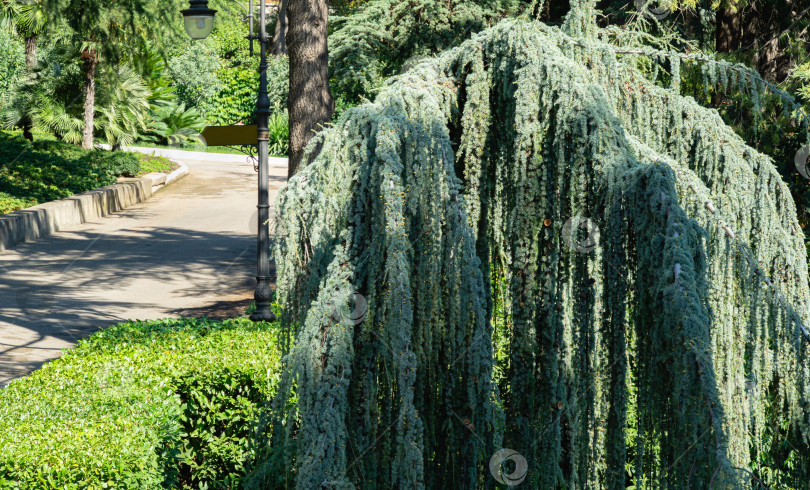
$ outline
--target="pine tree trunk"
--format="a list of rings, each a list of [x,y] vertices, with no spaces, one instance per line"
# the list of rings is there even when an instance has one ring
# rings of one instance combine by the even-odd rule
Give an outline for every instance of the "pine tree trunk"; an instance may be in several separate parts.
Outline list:
[[[328,46],[327,42],[328,24],[328,6],[326,0],[289,0],[287,14],[289,23],[287,37],[290,68],[288,105],[290,130],[290,154],[288,176],[292,176],[301,168],[307,165],[310,161],[303,161],[303,154],[307,144],[315,132],[331,121],[334,105],[329,85],[328,70]]]
[[[286,37],[288,29],[288,24],[287,13],[289,0],[282,0],[279,5],[278,18],[276,25],[275,33],[273,39],[273,46],[272,51],[275,56],[286,55],[287,53]]]
[[[25,39],[25,50],[26,66],[30,72],[37,67],[37,49],[38,35],[31,35]]]
[[[95,78],[98,61],[97,55],[93,49],[85,49],[82,53],[84,64],[84,126],[82,143],[82,147],[86,149],[93,148],[94,121],[95,103]]]

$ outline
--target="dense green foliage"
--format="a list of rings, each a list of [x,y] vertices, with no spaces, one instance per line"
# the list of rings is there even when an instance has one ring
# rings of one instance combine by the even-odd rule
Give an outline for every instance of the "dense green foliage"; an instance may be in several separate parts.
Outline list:
[[[268,122],[269,139],[268,146],[268,151],[270,155],[287,155],[289,151],[289,118],[286,108],[282,111],[277,111],[270,115]]]
[[[216,74],[220,84],[218,94],[207,102],[205,112],[212,123],[220,125],[235,124],[239,122],[246,124],[255,122],[254,115],[259,78],[258,69],[259,65],[258,44],[254,46],[254,56],[250,56],[248,44],[244,38],[248,33],[246,26],[232,23],[219,26],[211,39],[211,43],[215,46],[221,65]],[[267,74],[268,82],[268,94],[271,109],[278,113],[286,108],[288,92],[288,62],[286,57],[275,57],[269,56]]]
[[[177,89],[179,99],[189,107],[194,108],[204,115],[207,122],[212,125],[247,124],[254,122],[254,114],[258,84],[258,44],[255,45],[254,56],[250,56],[248,43],[244,40],[248,33],[247,27],[232,16],[217,19],[216,28],[209,39],[191,44],[170,60],[171,75]],[[268,92],[271,108],[280,113],[286,106],[288,87],[288,63],[286,57],[272,57],[268,58]]]
[[[164,172],[174,168],[174,164],[164,158],[118,151],[84,150],[73,145],[55,141],[38,141],[31,143],[20,137],[0,132],[0,214],[47,202],[115,183],[118,177],[131,177],[150,172]]]
[[[217,75],[220,65],[220,60],[215,50],[206,41],[193,44],[170,61],[170,72],[180,101],[190,107],[197,107],[202,113],[206,113],[206,108],[216,96],[220,89],[220,81]]]
[[[168,173],[177,168],[179,166],[166,158],[153,155],[155,154],[150,155],[134,152],[133,154],[139,159],[139,175],[143,175],[149,173]]]
[[[218,322],[202,319],[122,323],[94,335],[33,374],[0,390],[0,487],[33,489],[126,488],[237,488],[241,475],[252,460],[253,421],[259,417],[265,400],[272,395],[278,376],[279,351],[267,340],[274,335],[275,326],[240,320]]]
[[[22,199],[0,191],[0,215],[33,206],[39,203],[35,200],[30,198]]]
[[[17,84],[19,80],[24,73],[25,65],[25,61],[22,43],[17,39],[13,37],[10,30],[0,28],[0,109],[2,108],[3,100],[6,93]]]
[[[199,143],[199,134],[206,126],[205,121],[195,108],[188,108],[183,104],[172,103],[154,108],[151,114],[151,120],[148,124],[148,130],[141,136],[140,141],[144,142],[175,146],[184,146],[190,143]]]
[[[276,419],[266,458],[252,483],[309,489],[328,484],[340,488],[474,488],[494,484],[486,464],[497,448],[514,448],[530,462],[525,485],[534,488],[750,488],[760,482],[801,489],[810,477],[810,348],[801,331],[808,322],[808,274],[804,239],[791,195],[769,158],[751,149],[713,112],[678,94],[678,85],[661,87],[647,80],[635,62],[598,38],[588,2],[580,2],[562,29],[520,21],[506,21],[437,58],[423,61],[384,87],[374,102],[348,111],[336,126],[319,135],[323,148],[313,164],[292,178],[277,202],[278,299],[284,305],[286,326],[295,337],[276,402]],[[345,309],[355,290],[363,295],[369,311],[358,322]],[[672,55],[669,75],[677,79],[680,55]],[[590,217],[600,235],[574,221]]]
[[[140,171],[139,158],[135,154],[97,150],[87,151],[68,144],[57,142],[38,142],[30,143],[18,136],[13,136],[0,132],[0,191],[15,198],[19,203],[29,205],[63,198],[71,195],[114,183],[117,176],[134,176]],[[3,207],[6,212],[14,210],[15,206],[8,201],[4,201]]]
[[[37,131],[51,134],[67,142],[76,144],[81,141],[83,127],[82,64],[71,59],[72,51],[57,47],[49,51],[46,64],[31,77],[20,83],[8,94],[1,115],[3,125],[10,129],[26,118],[31,121]],[[95,134],[110,145],[130,145],[146,129],[153,92],[146,81],[129,65],[104,66],[99,71],[97,79]]]

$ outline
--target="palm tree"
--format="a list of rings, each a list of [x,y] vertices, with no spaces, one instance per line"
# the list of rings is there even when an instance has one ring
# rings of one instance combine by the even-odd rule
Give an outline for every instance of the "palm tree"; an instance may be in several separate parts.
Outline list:
[[[43,0],[50,14],[63,19],[73,32],[76,45],[80,46],[81,58],[83,66],[84,126],[82,137],[82,148],[93,148],[95,114],[96,110],[96,79],[99,63],[104,61],[113,63],[132,56],[133,51],[143,50],[149,40],[160,41],[168,45],[173,33],[179,32],[176,16],[180,0],[172,0],[168,2],[155,2],[150,0]]]
[[[25,42],[26,65],[29,71],[35,69],[37,65],[37,47],[38,37],[45,32],[47,25],[47,15],[42,2],[39,0],[28,1],[18,0],[2,0],[2,10],[0,14],[4,22],[8,22],[14,28],[15,32],[23,38]]]
[[[16,33],[24,39],[25,57],[28,77],[37,68],[37,49],[38,37],[45,32],[47,25],[47,16],[41,0],[26,1],[18,0],[2,0],[2,9],[0,13],[3,22],[10,24]],[[23,135],[28,141],[33,141],[32,124],[30,118],[22,118],[19,123],[23,130]]]
[[[46,67],[37,71],[10,92],[5,105],[0,112],[0,126],[14,127],[20,121],[26,119],[41,132],[47,132],[66,142],[77,144],[82,142],[84,129],[81,79],[84,66],[76,60],[75,50],[68,46],[60,54],[69,61],[58,68]],[[126,64],[106,64],[100,66],[95,120],[94,125],[95,133],[114,148],[131,144],[147,127],[150,103],[153,92],[136,70]]]

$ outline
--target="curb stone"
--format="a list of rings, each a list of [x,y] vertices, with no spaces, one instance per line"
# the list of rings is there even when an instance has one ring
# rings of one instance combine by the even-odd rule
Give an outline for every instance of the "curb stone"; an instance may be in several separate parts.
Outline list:
[[[42,204],[0,216],[0,252],[13,247],[22,242],[32,241],[89,221],[110,215],[147,200],[160,189],[188,174],[188,167],[177,161],[171,160],[180,167],[169,174],[153,173],[140,178],[126,179],[114,184],[71,196],[63,199]]]

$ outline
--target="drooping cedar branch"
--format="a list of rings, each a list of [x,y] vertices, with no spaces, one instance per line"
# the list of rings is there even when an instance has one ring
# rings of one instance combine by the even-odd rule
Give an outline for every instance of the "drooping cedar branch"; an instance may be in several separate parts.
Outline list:
[[[806,452],[810,426],[810,353],[800,334],[807,323],[808,279],[804,241],[790,194],[769,159],[744,144],[716,115],[673,91],[652,85],[610,47],[586,35],[575,17],[563,31],[537,23],[509,20],[392,80],[373,102],[349,111],[336,126],[318,135],[323,147],[313,164],[292,178],[278,200],[278,297],[294,340],[277,402],[277,414],[263,475],[277,484],[302,488],[478,488],[493,484],[488,458],[500,447],[515,449],[529,461],[528,488],[625,488],[628,477],[640,488],[748,488],[756,480],[754,463],[773,450],[764,434],[776,426],[789,428]],[[574,217],[589,218],[599,229],[598,243],[581,227],[565,226]],[[794,471],[797,478],[810,472],[805,457]],[[368,305],[359,316],[356,291]],[[577,32],[579,46],[564,41]]]

